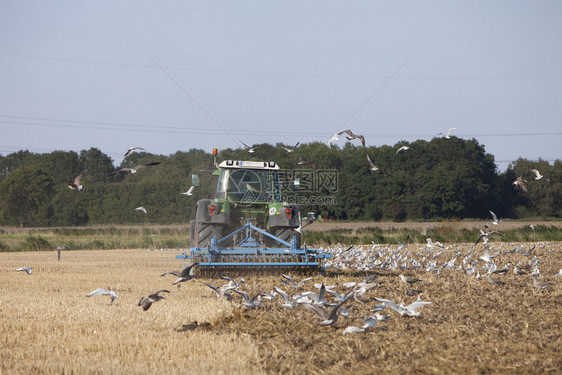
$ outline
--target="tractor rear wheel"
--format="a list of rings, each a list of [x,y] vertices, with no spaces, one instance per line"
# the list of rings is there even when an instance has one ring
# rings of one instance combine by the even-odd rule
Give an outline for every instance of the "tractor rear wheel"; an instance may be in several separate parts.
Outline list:
[[[190,247],[195,247],[196,237],[196,229],[195,220],[190,220]]]
[[[217,240],[222,239],[224,230],[223,225],[220,225],[208,223],[197,223],[196,226],[197,236],[196,241],[197,245],[196,246],[200,248],[208,245],[211,241],[214,235]]]

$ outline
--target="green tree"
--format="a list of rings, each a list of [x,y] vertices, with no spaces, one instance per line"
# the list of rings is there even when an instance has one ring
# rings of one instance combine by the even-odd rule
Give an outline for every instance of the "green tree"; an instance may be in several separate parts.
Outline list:
[[[18,168],[7,176],[0,184],[0,200],[3,205],[1,208],[3,221],[7,224],[18,224],[23,227],[25,225],[37,225],[44,222],[46,215],[46,210],[53,195],[53,184],[50,176],[43,172],[36,165],[26,165]]]

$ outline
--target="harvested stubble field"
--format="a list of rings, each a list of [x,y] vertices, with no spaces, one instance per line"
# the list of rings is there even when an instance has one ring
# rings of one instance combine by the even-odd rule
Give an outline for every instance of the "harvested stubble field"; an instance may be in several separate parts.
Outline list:
[[[562,280],[553,276],[562,266],[562,242],[537,244],[533,252],[540,260],[541,280],[553,282],[546,290],[536,292],[530,276],[499,275],[506,285],[496,286],[462,272],[446,271],[440,275],[422,270],[404,272],[421,279],[415,288],[423,290],[422,299],[433,303],[421,309],[422,317],[407,318],[389,310],[390,318],[364,333],[343,336],[343,326],[360,324],[341,317],[335,325],[340,328],[317,326],[318,319],[312,312],[299,308],[292,310],[280,306],[279,300],[265,301],[259,309],[245,309],[238,294],[230,301],[217,298],[204,282],[221,285],[221,279],[194,279],[177,288],[171,285],[173,277],[159,277],[161,273],[182,267],[174,252],[137,250],[65,251],[59,263],[55,252],[0,253],[0,313],[1,323],[0,354],[0,373],[187,373],[242,374],[293,373],[299,374],[446,373],[562,373]],[[398,277],[399,272],[378,272],[380,285],[366,294],[407,304],[415,299],[404,294],[407,287]],[[325,276],[314,275],[313,280],[305,283],[305,290],[313,290],[313,282],[334,285],[341,294],[345,281],[363,281],[365,273],[329,273]],[[289,287],[281,285],[279,276],[245,275],[244,289],[250,293],[269,292],[275,284],[290,292]],[[168,289],[172,292],[145,312],[137,304],[141,297],[159,289]],[[99,287],[112,289],[120,295],[112,306],[107,296],[86,298],[86,294]],[[495,258],[498,264],[526,262],[530,259],[518,253],[507,253]],[[352,316],[364,315],[376,301],[364,305],[353,301]],[[496,249],[507,251],[522,245],[529,249],[532,244],[513,244],[497,244]],[[25,264],[34,267],[31,275],[13,271]],[[464,252],[473,246],[454,245],[454,249]],[[444,250],[447,260],[453,257],[453,249]]]

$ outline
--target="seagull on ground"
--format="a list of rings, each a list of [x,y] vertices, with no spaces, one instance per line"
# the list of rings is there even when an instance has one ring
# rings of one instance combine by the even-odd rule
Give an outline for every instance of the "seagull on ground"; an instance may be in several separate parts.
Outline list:
[[[65,250],[69,249],[69,247],[65,245],[64,246],[60,246],[56,248],[57,252],[58,260],[59,262],[61,257],[61,253],[64,249]]]
[[[535,180],[537,181],[543,178],[543,174],[542,176],[539,171],[535,169],[531,169],[529,170],[535,174]]]
[[[247,150],[250,153],[254,153],[255,151],[259,146],[260,145],[253,147],[251,147],[245,144],[244,142],[240,141],[244,146],[246,151]]]
[[[540,281],[535,278],[533,278],[533,286],[538,290],[546,289],[547,287],[551,285],[551,283],[549,282],[544,282]]]
[[[289,153],[293,152],[298,146],[300,144],[300,140],[298,143],[297,141],[297,144],[290,148],[285,147],[281,147]]]
[[[171,293],[167,290],[160,290],[150,294],[147,296],[143,296],[139,302],[138,301],[138,306],[142,306],[143,310],[146,311],[151,307],[152,303],[156,302],[160,300],[164,299],[164,297],[159,295],[159,293]]]
[[[507,263],[505,266],[500,269],[495,269],[497,270],[492,271],[492,273],[499,274],[505,274],[509,271],[510,263]]]
[[[558,273],[553,275],[555,277],[562,277],[562,269],[560,269]]]
[[[124,157],[128,156],[130,153],[136,150],[148,151],[144,149],[144,148],[136,146],[134,146],[129,148],[128,149],[126,153],[125,153]]]
[[[122,168],[118,170],[112,172],[107,175],[110,176],[120,173],[127,173],[129,172],[133,174],[137,173],[138,170],[147,167],[157,165],[162,163],[160,162],[151,162],[153,163],[140,164],[135,166],[131,168]]]
[[[84,190],[84,186],[81,183],[81,181],[84,175],[84,170],[76,177],[75,177],[74,181],[72,181],[68,182],[68,187],[71,189],[75,190],[80,191]]]
[[[396,152],[397,155],[400,151],[405,151],[410,149],[410,147],[405,145],[403,146],[401,146]]]
[[[338,133],[338,135],[347,134],[349,134],[345,137],[350,141],[354,139],[359,139],[364,147],[365,145],[365,140],[364,136],[360,135],[356,135],[350,130],[345,130],[343,131]]]
[[[414,296],[423,292],[421,290],[413,289],[409,289],[405,291],[405,294],[409,296]]]
[[[516,185],[517,185],[525,192],[527,192],[526,184],[527,180],[525,180],[520,176],[511,184]]]
[[[421,281],[422,280],[412,277],[406,276],[402,274],[399,275],[399,276],[402,282],[406,283],[407,284],[411,285],[417,282]]]
[[[447,133],[448,134],[444,135],[444,138],[449,139],[451,138],[451,133],[455,130],[457,129],[455,128],[450,128]],[[443,135],[443,133],[438,133],[441,135]]]
[[[16,269],[16,271],[25,271],[28,275],[32,274],[32,267],[28,266],[26,266]]]
[[[520,269],[516,266],[514,268],[514,274],[518,276],[522,275],[526,275],[528,273]]]
[[[282,274],[282,277],[288,280],[295,289],[299,289],[302,285],[304,283],[307,281],[312,280],[312,277],[306,278],[297,283],[289,276],[285,274]]]
[[[538,267],[539,266],[535,266],[533,270],[531,271],[530,276],[535,277],[539,277],[540,275],[540,271]]]
[[[194,186],[192,186],[185,192],[180,193],[180,194],[188,196],[191,196],[193,194]]]
[[[426,302],[422,301],[419,295],[416,301],[406,306],[402,304],[398,305],[394,302],[390,300],[375,298],[378,301],[383,303],[400,314],[402,316],[406,316],[411,317],[416,316],[420,316],[421,312],[416,310],[424,306],[433,303],[431,302]]]
[[[492,274],[487,274],[486,277],[491,284],[498,285],[503,285],[506,283],[499,279],[492,276],[490,275]]]
[[[87,295],[87,297],[102,295],[109,295],[111,298],[111,304],[113,304],[114,300],[119,297],[114,291],[105,289],[103,288],[98,288]]]
[[[137,211],[142,212],[145,214],[147,214],[147,210],[142,206],[138,207],[133,210]]]
[[[493,220],[492,224],[497,226],[502,221],[498,219],[496,215],[493,211],[489,210],[489,211],[492,216]]]

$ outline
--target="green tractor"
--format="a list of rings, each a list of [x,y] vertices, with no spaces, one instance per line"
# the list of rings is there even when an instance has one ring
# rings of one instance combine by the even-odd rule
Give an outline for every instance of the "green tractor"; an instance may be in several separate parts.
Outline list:
[[[191,221],[191,248],[203,248],[209,246],[214,239],[218,241],[234,232],[246,223],[250,223],[254,226],[270,234],[258,233],[256,240],[261,246],[270,247],[275,247],[279,245],[277,238],[287,242],[295,241],[296,249],[301,247],[301,209],[299,205],[284,203],[282,199],[281,189],[280,168],[275,162],[241,161],[227,160],[217,165],[219,178],[214,198],[199,200],[197,204],[196,219]],[[233,246],[238,243],[243,233],[239,233],[228,239],[229,244],[222,245]]]

